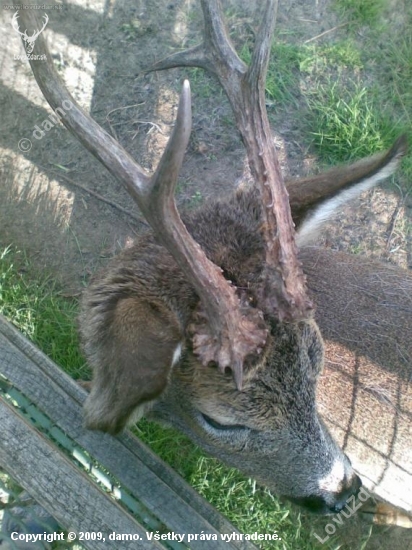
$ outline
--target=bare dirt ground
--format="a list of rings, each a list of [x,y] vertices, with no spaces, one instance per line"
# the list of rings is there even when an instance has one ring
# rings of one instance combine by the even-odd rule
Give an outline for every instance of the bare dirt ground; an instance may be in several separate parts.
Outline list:
[[[216,85],[207,88],[196,72],[176,70],[145,75],[144,70],[173,51],[199,43],[201,20],[198,1],[192,0],[125,0],[109,3],[98,0],[76,0],[63,5],[62,11],[50,11],[47,32],[50,47],[60,73],[76,100],[150,172],[154,169],[173,125],[179,88],[185,75],[191,76],[193,96],[193,133],[180,178],[178,200],[181,208],[192,208],[210,196],[228,191],[247,176],[244,149],[234,125],[228,102]],[[1,35],[0,132],[0,249],[10,243],[27,252],[34,273],[46,272],[61,281],[67,294],[77,295],[93,272],[146,228],[137,209],[119,183],[60,125],[55,125],[39,140],[32,134],[51,113],[36,84],[27,63],[14,59],[16,54],[24,54],[20,38],[11,26],[12,11],[3,9],[0,14]],[[321,245],[379,257],[406,268],[412,267],[412,246],[405,236],[405,224],[411,224],[411,207],[400,195],[388,190],[377,189],[343,211],[326,231]],[[294,33],[297,43],[312,38],[339,24],[328,0],[287,0],[280,2],[278,29]],[[306,174],[316,161],[309,149],[310,137],[300,135],[299,114],[291,106],[276,113],[274,130],[285,174]],[[230,32],[250,34],[255,11],[255,2],[230,0],[226,2]],[[397,537],[392,530],[383,538],[377,535],[366,548],[394,548]],[[27,153],[19,150],[19,142],[24,138],[30,139],[33,145]],[[122,207],[127,213],[103,201],[102,197]],[[94,195],[80,188],[78,184],[93,191]]]
[[[52,13],[48,26],[49,42],[59,70],[76,100],[149,171],[153,170],[173,125],[178,91],[183,78],[189,74],[192,81],[194,113],[192,138],[180,179],[179,205],[191,208],[211,195],[229,190],[245,175],[245,153],[234,125],[228,102],[216,85],[205,90],[203,83],[197,88],[196,75],[182,69],[144,76],[144,70],[157,60],[179,48],[198,43],[201,20],[197,1],[118,2],[109,9],[97,0],[67,4],[61,11]],[[123,189],[87,151],[60,125],[54,125],[40,140],[32,136],[51,112],[31,75],[28,65],[13,57],[24,52],[19,37],[11,27],[11,11],[1,10],[2,67],[2,83],[0,87],[1,129],[0,243],[12,243],[26,250],[35,269],[49,272],[63,281],[66,287],[76,293],[95,269],[128,243],[144,225],[74,185],[80,184],[139,216],[138,212]],[[391,227],[392,218],[400,202],[396,195],[379,190],[361,200],[355,209],[352,205],[339,218],[338,231],[329,230],[324,241],[325,245],[380,255],[405,267],[410,263],[411,250],[396,230],[408,214],[402,205],[396,212],[396,225]],[[307,0],[302,2],[281,2],[278,27],[283,31],[292,29],[297,41],[303,41],[335,26],[337,22],[326,1]],[[276,116],[276,136],[285,172],[293,174],[304,173],[315,161],[308,152],[309,136],[301,136],[296,111],[282,108]],[[243,17],[229,17],[230,31],[247,33],[253,21],[254,3],[243,2]],[[25,154],[17,146],[23,137],[31,140],[32,148]]]

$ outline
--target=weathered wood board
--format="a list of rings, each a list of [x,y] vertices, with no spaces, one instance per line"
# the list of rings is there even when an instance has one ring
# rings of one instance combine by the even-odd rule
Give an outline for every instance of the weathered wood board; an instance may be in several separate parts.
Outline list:
[[[217,535],[217,541],[209,542],[194,539],[188,546],[186,537],[180,548],[189,547],[195,550],[211,543],[215,549],[251,550],[257,547],[248,541],[233,541],[229,543],[222,540],[219,534],[238,532],[232,525],[147,447],[129,432],[115,438],[109,435],[85,430],[82,424],[82,404],[86,396],[85,391],[0,315],[0,374],[53,422],[54,428],[87,452],[119,482],[120,490],[132,496],[139,505],[139,522],[98,486],[90,477],[71,462],[59,448],[17,412],[4,399],[0,397],[0,466],[10,473],[27,491],[67,529],[75,531],[99,531],[123,533],[136,533],[142,536],[139,542],[133,541],[131,548],[158,548],[160,543],[148,542],[145,533],[151,530],[146,525],[155,525],[163,533],[197,534],[204,533]],[[84,541],[84,546],[91,549],[117,548],[119,543],[106,541],[102,547],[98,541]],[[166,544],[171,548],[179,548],[178,543]]]

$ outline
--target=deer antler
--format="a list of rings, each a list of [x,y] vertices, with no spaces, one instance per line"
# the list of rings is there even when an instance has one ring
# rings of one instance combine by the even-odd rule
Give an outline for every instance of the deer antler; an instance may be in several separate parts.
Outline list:
[[[250,168],[261,194],[266,254],[262,290],[258,305],[264,312],[277,312],[280,319],[294,320],[307,318],[313,308],[307,295],[305,280],[298,258],[294,237],[294,229],[288,197],[276,153],[265,106],[265,81],[278,4],[277,0],[267,0],[263,13],[250,66],[246,66],[237,55],[228,37],[223,22],[220,0],[201,0],[204,17],[204,43],[186,51],[177,53],[155,64],[149,71],[160,70],[181,66],[201,67],[215,75],[226,92],[232,107],[238,128],[246,147]]]
[[[19,14],[17,10],[13,15],[12,20],[12,26],[16,32],[17,32],[21,35],[26,37],[27,36],[26,32],[22,33],[19,28],[18,17]]]
[[[36,32],[37,31],[33,31],[33,36],[32,34],[31,40],[35,39],[45,28],[46,27],[49,20],[49,18],[47,14],[44,14],[44,23],[41,29],[40,29]]]
[[[155,173],[150,178],[122,147],[80,108],[67,90],[55,70],[43,37],[39,36],[35,45],[35,52],[42,61],[30,60],[32,70],[42,92],[53,110],[66,102],[71,102],[71,109],[65,109],[61,117],[64,124],[80,141],[126,188],[140,208],[158,238],[173,256],[199,295],[209,322],[198,329],[194,342],[194,346],[204,364],[214,360],[222,370],[229,366],[233,371],[237,387],[242,388],[243,361],[264,345],[268,332],[263,327],[260,312],[250,307],[242,307],[235,288],[223,277],[222,270],[210,261],[188,232],[180,218],[174,200],[174,193],[178,175],[191,131],[191,108],[189,83],[185,81],[180,99],[175,127]],[[35,21],[34,11],[28,10],[22,13],[22,18],[27,26]]]

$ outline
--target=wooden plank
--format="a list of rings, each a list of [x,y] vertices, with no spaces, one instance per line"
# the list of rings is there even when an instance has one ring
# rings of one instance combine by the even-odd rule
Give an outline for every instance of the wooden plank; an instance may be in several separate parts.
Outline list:
[[[81,406],[87,394],[78,385],[4,319],[0,315],[0,356],[1,370],[10,381],[35,403],[40,405],[45,414],[52,418],[54,423],[76,441],[103,465],[153,513],[174,533],[206,533],[218,535],[218,541],[213,541],[214,548],[221,549],[235,548],[240,550],[257,548],[248,541],[233,541],[229,543],[220,540],[220,533],[239,533],[231,524],[189,486],[169,467],[155,455],[141,442],[130,433],[114,438],[106,434],[84,430],[82,423]],[[192,541],[191,546],[194,550],[204,546],[204,541]]]
[[[105,540],[96,540],[82,541],[83,545],[92,550],[119,549],[119,542],[109,540],[109,534],[114,532],[138,535],[139,541],[123,541],[120,547],[131,549],[140,548],[144,550],[157,549],[165,550],[162,545],[148,540],[144,529],[112,499],[91,483],[89,478],[81,472],[48,441],[41,433],[28,423],[0,397],[0,462],[3,468],[43,506],[65,528],[73,532],[101,532]]]

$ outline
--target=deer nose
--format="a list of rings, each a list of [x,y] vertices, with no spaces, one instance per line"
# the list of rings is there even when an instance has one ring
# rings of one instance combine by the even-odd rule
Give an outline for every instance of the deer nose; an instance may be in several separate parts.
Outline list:
[[[335,498],[335,502],[330,507],[330,511],[334,513],[338,513],[345,507],[347,502],[350,497],[357,495],[362,485],[361,479],[355,474],[354,474],[348,486],[344,488],[341,492],[337,494]]]
[[[349,498],[357,495],[362,485],[360,478],[355,473],[350,479],[345,481],[343,489],[337,493],[326,492],[321,495],[313,495],[301,498],[288,498],[293,502],[300,505],[314,513],[323,514],[339,513],[346,505]]]

